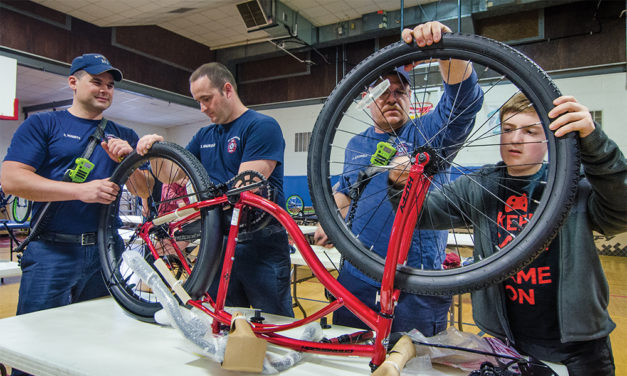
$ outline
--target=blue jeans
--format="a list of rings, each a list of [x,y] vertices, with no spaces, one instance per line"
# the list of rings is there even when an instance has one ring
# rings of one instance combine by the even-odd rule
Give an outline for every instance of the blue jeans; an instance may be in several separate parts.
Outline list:
[[[247,241],[237,244],[232,272],[225,304],[232,307],[253,307],[267,313],[291,317],[294,317],[290,287],[290,270],[291,266],[287,234],[284,231],[267,236],[259,236]],[[216,297],[221,270],[220,269],[209,291],[212,298]]]
[[[58,243],[36,240],[29,244],[21,260],[22,275],[20,285],[17,315],[23,314],[66,305],[108,295],[101,273],[101,267],[97,245],[82,246],[77,244]]]
[[[450,296],[427,296],[401,293],[394,311],[394,317],[391,332],[407,332],[417,328],[423,335],[430,337],[446,329],[447,325],[447,316],[452,300]],[[338,282],[341,284],[366,305],[378,313],[380,309],[380,304],[375,302],[376,295],[380,289],[348,273],[343,268],[338,277]],[[346,308],[342,307],[333,313],[333,324],[357,328],[370,329],[365,324]]]

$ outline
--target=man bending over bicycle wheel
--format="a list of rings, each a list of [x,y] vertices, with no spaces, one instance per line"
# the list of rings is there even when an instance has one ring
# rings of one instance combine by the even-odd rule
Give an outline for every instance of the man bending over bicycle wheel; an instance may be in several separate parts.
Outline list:
[[[276,193],[275,200],[282,205],[285,201],[283,193],[283,160],[285,144],[279,124],[272,118],[249,109],[243,105],[238,95],[234,77],[224,65],[217,63],[208,63],[198,68],[190,77],[190,91],[204,113],[211,119],[212,124],[199,130],[186,147],[200,160],[214,184],[224,183],[241,172],[252,170],[261,173],[269,182]],[[290,290],[290,259],[287,235],[284,229],[274,221],[262,230],[249,233],[247,237],[239,236],[226,302],[227,306],[244,307],[251,306],[269,313],[293,317],[292,301]],[[137,153],[145,154],[155,141],[163,141],[163,137],[156,135],[148,135],[141,138],[137,147]],[[210,294],[215,298],[219,273],[210,290]]]

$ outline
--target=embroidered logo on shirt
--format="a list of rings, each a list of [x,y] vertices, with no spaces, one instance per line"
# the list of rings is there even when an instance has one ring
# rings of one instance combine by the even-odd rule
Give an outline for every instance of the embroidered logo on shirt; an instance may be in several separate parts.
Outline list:
[[[234,153],[237,149],[237,145],[240,138],[236,136],[229,139],[227,145],[227,151],[230,153]]]
[[[64,137],[72,138],[77,140],[81,140],[81,137],[79,136],[74,135],[70,134],[64,133]]]

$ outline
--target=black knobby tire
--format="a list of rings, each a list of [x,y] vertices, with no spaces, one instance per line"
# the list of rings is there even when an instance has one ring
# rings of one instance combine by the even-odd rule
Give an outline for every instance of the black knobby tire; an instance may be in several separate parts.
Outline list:
[[[116,201],[103,207],[101,211],[98,235],[98,242],[103,275],[107,286],[115,300],[129,313],[140,320],[150,322],[154,321],[154,313],[162,308],[150,292],[142,286],[127,268],[123,267],[121,254],[128,249],[139,252],[150,262],[154,261],[153,256],[147,251],[147,247],[139,237],[134,237],[122,247],[116,245],[120,239],[118,234],[119,218],[125,223],[125,214],[120,211],[120,199],[122,195],[120,193]],[[199,244],[193,260],[187,260],[191,265],[191,274],[186,276],[183,286],[192,299],[198,299],[207,291],[219,266],[218,262],[222,249],[222,235],[221,214],[219,209],[202,209],[199,221],[191,223],[199,237]],[[130,175],[139,169],[145,169],[149,162],[161,158],[172,162],[184,171],[189,180],[188,186],[198,193],[190,197],[198,201],[210,198],[207,190],[211,185],[207,172],[198,160],[190,153],[176,144],[166,143],[155,143],[145,157],[132,152],[117,168],[110,179],[121,186],[127,183]],[[179,260],[172,262],[171,258],[177,256],[165,254],[162,258],[171,269],[175,278],[179,279],[182,265]],[[163,239],[162,234],[154,239]],[[153,240],[154,244],[160,240]]]
[[[444,34],[440,43],[424,48],[400,42],[386,47],[367,58],[352,70],[331,93],[318,117],[313,131],[308,154],[308,167],[309,187],[315,209],[321,224],[336,247],[353,265],[370,277],[380,281],[385,260],[370,250],[349,230],[341,216],[333,198],[332,178],[338,173],[330,166],[339,160],[331,158],[338,148],[334,143],[342,137],[338,130],[346,120],[352,104],[361,98],[360,93],[384,73],[398,66],[431,58],[454,58],[472,61],[475,67],[490,67],[477,72],[480,76],[480,82],[493,82],[490,88],[497,87],[492,93],[502,90],[499,81],[487,78],[493,71],[507,78],[512,85],[528,97],[540,115],[541,122],[548,136],[548,154],[551,158],[547,164],[548,176],[544,193],[534,215],[534,219],[526,225],[523,232],[501,251],[490,257],[475,261],[473,265],[447,270],[425,270],[403,266],[397,266],[395,286],[407,292],[434,295],[463,293],[483,288],[504,279],[530,262],[554,237],[565,219],[574,198],[578,177],[579,161],[578,142],[574,133],[558,139],[546,129],[550,121],[546,114],[553,108],[552,101],[561,94],[546,73],[527,57],[506,45],[480,36],[459,34]],[[462,157],[458,154],[456,161]]]

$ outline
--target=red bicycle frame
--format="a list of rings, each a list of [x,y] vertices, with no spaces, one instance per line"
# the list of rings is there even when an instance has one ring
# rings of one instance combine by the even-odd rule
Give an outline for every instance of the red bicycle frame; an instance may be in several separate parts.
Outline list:
[[[272,215],[288,232],[313,274],[330,292],[336,299],[308,317],[286,324],[277,325],[258,323],[252,323],[253,331],[257,336],[277,345],[300,351],[331,355],[350,355],[370,357],[372,365],[378,366],[386,359],[387,339],[390,333],[395,304],[401,291],[394,288],[394,279],[397,265],[405,263],[416,223],[423,202],[430,185],[430,180],[424,173],[424,168],[429,162],[429,154],[423,153],[418,156],[419,162],[413,159],[409,174],[394,221],[386,258],[380,293],[381,311],[376,312],[365,305],[338,282],[321,263],[292,217],[280,206],[249,191],[242,191],[234,204],[217,296],[215,302],[207,295],[201,300],[190,300],[185,303],[201,310],[213,318],[213,330],[216,334],[222,325],[231,326],[231,315],[224,310],[230,275],[235,255],[241,210],[246,206],[257,208]],[[337,339],[324,343],[301,340],[287,337],[276,333],[313,322],[333,312],[344,305],[373,331],[360,331],[350,334],[349,338],[374,339],[374,344],[339,343]],[[151,241],[149,232],[153,226],[170,222],[169,227],[171,232],[183,223],[196,218],[200,215],[199,209],[222,205],[234,199],[225,194],[219,197],[187,205],[143,225],[140,230],[139,235],[148,245],[156,259],[160,256]],[[171,242],[188,273],[192,271],[175,242]]]

